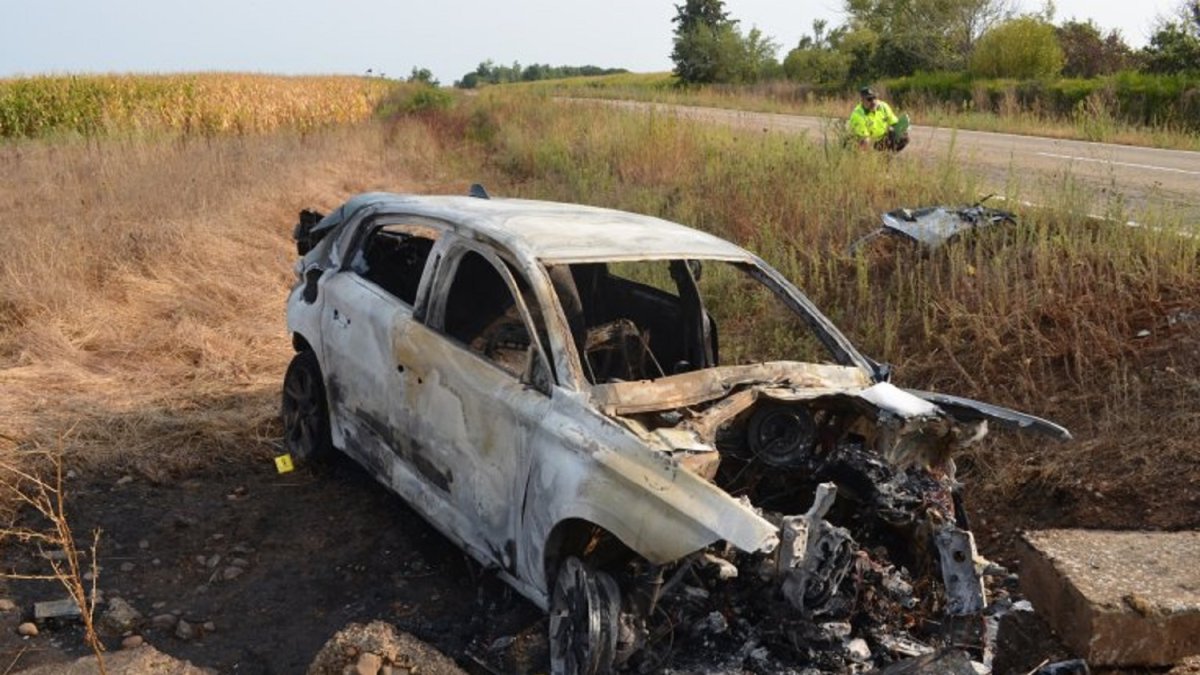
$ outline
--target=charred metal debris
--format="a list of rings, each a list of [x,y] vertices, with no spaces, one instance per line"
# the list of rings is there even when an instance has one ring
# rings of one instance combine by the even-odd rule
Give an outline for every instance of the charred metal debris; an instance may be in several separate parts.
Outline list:
[[[985,436],[987,420],[956,421],[925,400],[883,383],[855,397],[837,395],[818,397],[799,404],[770,400],[770,393],[748,387],[704,409],[642,415],[639,422],[649,427],[665,423],[714,434],[720,458],[708,460],[683,458],[682,466],[706,476],[780,529],[777,547],[751,554],[721,542],[672,565],[657,567],[636,559],[614,576],[626,591],[621,613],[591,617],[610,626],[616,663],[634,672],[657,672],[663,663],[680,672],[862,672],[894,667],[896,672],[960,672],[974,674],[991,671],[998,621],[1012,608],[1016,576],[979,555],[963,504],[952,455]],[[607,542],[596,540],[591,547],[603,559]],[[1065,432],[1043,426],[1039,431],[1066,438]]]
[[[1004,225],[1015,226],[1018,217],[1012,212],[982,206],[995,195],[989,195],[973,205],[960,207],[938,206],[913,209],[901,208],[881,214],[882,225],[852,243],[848,251],[852,254],[879,237],[888,236],[910,242],[927,251],[933,251],[969,232]]]

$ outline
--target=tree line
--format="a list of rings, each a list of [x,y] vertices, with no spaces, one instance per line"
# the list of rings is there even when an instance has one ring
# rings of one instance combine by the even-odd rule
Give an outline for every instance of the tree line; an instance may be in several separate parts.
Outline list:
[[[474,71],[464,74],[462,78],[453,82],[456,88],[472,89],[485,84],[498,84],[584,76],[607,75],[630,72],[621,68],[603,68],[591,65],[577,66],[552,66],[548,64],[532,64],[522,67],[519,62],[514,62],[511,66],[497,65],[490,59],[480,63]]]
[[[1050,1],[1040,13],[1016,14],[1014,0],[845,0],[846,21],[837,27],[820,20],[780,60],[778,43],[755,28],[745,32],[726,10],[723,0],[689,0],[675,6],[673,51],[674,74],[684,83],[747,83],[783,79],[825,86],[850,86],[883,78],[905,77],[921,72],[964,72],[980,78],[1088,78],[1131,70],[1155,74],[1200,73],[1200,0],[1186,0],[1175,16],[1160,20],[1146,48],[1134,51],[1116,29],[1106,33],[1091,20],[1054,22],[1055,9]]]

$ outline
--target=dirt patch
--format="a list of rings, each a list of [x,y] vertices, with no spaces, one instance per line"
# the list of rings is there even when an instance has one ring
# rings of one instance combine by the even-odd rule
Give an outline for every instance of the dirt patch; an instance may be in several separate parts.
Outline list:
[[[322,471],[277,475],[269,462],[236,463],[226,470],[200,472],[179,483],[151,483],[118,475],[84,476],[68,483],[76,532],[102,528],[99,586],[107,597],[121,596],[147,618],[137,632],[162,652],[220,672],[257,673],[304,672],[323,643],[350,622],[386,621],[466,663],[470,654],[542,621],[539,611],[464,555],[409,508],[350,461],[341,459]],[[21,611],[0,614],[0,666],[15,662],[22,667],[55,658],[60,648],[79,656],[82,640],[78,626],[44,627],[39,636],[25,640],[17,636],[16,625],[36,601],[63,597],[62,589],[48,582],[8,582],[0,596],[13,599]],[[0,563],[5,569],[31,570],[45,564],[25,548],[3,551]],[[110,649],[120,648],[121,636],[106,637]],[[180,638],[179,622],[186,623],[190,637]]]

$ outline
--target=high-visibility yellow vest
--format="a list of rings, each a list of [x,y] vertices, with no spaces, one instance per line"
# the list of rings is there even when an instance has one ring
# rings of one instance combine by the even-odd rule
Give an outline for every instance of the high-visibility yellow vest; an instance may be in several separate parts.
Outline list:
[[[888,128],[898,122],[898,118],[887,103],[883,101],[876,101],[875,111],[868,111],[864,109],[861,103],[856,106],[850,117],[847,125],[851,134],[860,139],[866,138],[872,141],[877,141],[887,134]]]

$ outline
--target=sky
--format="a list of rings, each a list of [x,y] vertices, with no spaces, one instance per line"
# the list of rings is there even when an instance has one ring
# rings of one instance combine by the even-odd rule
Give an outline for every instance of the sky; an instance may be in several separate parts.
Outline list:
[[[671,18],[675,12],[672,0],[515,0],[485,3],[478,0],[190,0],[7,0],[6,19],[0,27],[0,77],[53,73],[114,72],[244,71],[289,74],[362,74],[368,69],[394,77],[407,76],[413,67],[428,68],[447,85],[487,59],[506,64],[596,65],[645,72],[670,70]],[[746,28],[757,27],[780,43],[782,55],[821,17],[835,26],[843,20],[843,0],[726,0],[727,11]],[[1143,0],[1139,2],[1097,2],[1093,0],[1056,0],[1056,20],[1093,18],[1104,30],[1118,28],[1133,47],[1144,46],[1158,17],[1172,14],[1180,0]],[[1040,10],[1042,0],[1019,0],[1021,11]]]

